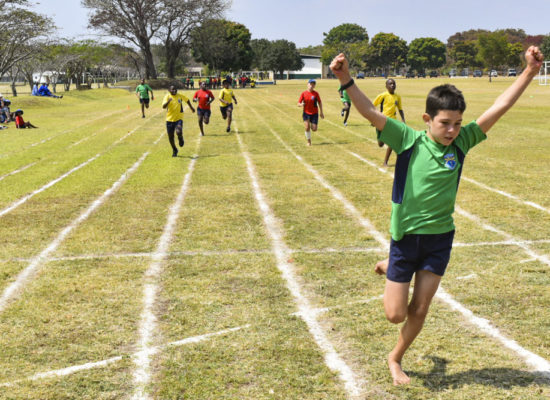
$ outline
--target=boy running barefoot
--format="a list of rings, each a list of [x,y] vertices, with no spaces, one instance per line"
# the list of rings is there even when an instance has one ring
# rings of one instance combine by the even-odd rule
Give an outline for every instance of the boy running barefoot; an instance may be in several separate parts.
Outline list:
[[[384,294],[384,307],[387,320],[396,324],[404,321],[397,343],[388,356],[388,364],[394,385],[409,384],[410,379],[403,370],[401,364],[403,356],[421,330],[433,297],[436,292],[449,260],[454,233],[453,214],[459,180],[465,155],[474,146],[486,138],[487,132],[515,103],[539,71],[544,56],[537,47],[531,45],[525,54],[527,65],[523,72],[495,101],[477,120],[462,127],[462,118],[466,105],[461,92],[453,85],[442,85],[431,90],[426,100],[426,111],[422,117],[427,127],[426,131],[416,131],[403,123],[382,114],[358,88],[350,77],[347,61],[343,53],[334,58],[330,67],[350,96],[358,111],[381,132],[380,139],[391,147],[398,155],[396,166],[392,198],[390,259],[378,263],[375,269],[377,273],[386,274],[386,282]],[[414,274],[415,282],[412,298],[408,304],[409,285]]]
[[[380,111],[389,118],[397,119],[397,109],[399,112],[402,120],[405,124],[405,118],[402,106],[401,96],[396,93],[395,94],[396,84],[395,80],[390,78],[386,82],[386,92],[379,94],[373,101],[374,106],[380,106]],[[387,148],[383,166],[387,167],[392,150],[392,149],[389,145]],[[383,147],[385,143],[380,140],[380,132],[377,128],[377,136],[379,147]]]
[[[311,131],[317,131],[319,115],[323,120],[324,118],[321,99],[319,95],[315,90],[316,82],[314,79],[309,79],[307,90],[302,93],[299,98],[298,105],[299,107],[303,107],[303,116],[302,114],[305,130],[305,134],[308,146],[311,146]]]

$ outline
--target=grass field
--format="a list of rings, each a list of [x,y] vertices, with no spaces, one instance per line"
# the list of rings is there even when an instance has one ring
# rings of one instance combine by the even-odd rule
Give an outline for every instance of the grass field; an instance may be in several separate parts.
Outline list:
[[[451,261],[422,333],[406,355],[403,366],[413,379],[408,387],[393,387],[384,359],[396,341],[399,327],[386,322],[382,305],[384,279],[372,273],[375,262],[387,254],[393,167],[381,168],[384,151],[375,144],[374,128],[353,109],[347,127],[342,126],[336,81],[318,83],[326,117],[307,148],[297,100],[306,83],[293,81],[256,89],[236,90],[238,101],[232,133],[227,134],[216,104],[206,137],[200,137],[195,115],[187,111],[184,123],[185,146],[174,159],[166,137],[160,92],[143,120],[134,95],[122,90],[70,91],[62,100],[21,97],[11,100],[39,130],[17,130],[11,127],[0,133],[0,399],[331,399],[549,399],[550,393],[550,194],[548,187],[550,90],[533,83],[516,105],[466,158],[455,214],[457,232]],[[477,118],[512,81],[501,77],[493,81],[466,79],[452,80],[464,93],[468,104],[464,121]],[[427,91],[446,79],[408,80],[397,80],[408,124],[422,130],[421,116]],[[360,87],[372,96],[384,90],[383,79],[359,81]]]

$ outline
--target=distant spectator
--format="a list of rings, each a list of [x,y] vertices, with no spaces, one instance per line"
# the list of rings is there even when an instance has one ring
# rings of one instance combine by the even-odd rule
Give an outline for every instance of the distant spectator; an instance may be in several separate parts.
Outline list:
[[[9,100],[4,98],[2,94],[0,92],[0,123],[9,122],[11,121],[10,114],[9,106],[11,103]]]
[[[39,95],[38,92],[38,86],[36,82],[35,82],[32,89],[31,95],[33,96],[37,96]]]
[[[24,120],[22,116],[23,114],[23,110],[19,109],[15,111],[15,118],[16,128],[20,129],[27,128],[39,128],[36,126],[32,125],[30,121],[26,122]]]
[[[40,96],[58,98],[63,98],[62,94],[61,96],[54,95],[49,89],[47,83],[43,83],[39,89],[38,90],[38,95]]]
[[[2,100],[0,106],[1,107],[0,112],[0,122],[10,122],[14,119],[11,116],[10,108],[11,102],[10,100],[2,98]]]

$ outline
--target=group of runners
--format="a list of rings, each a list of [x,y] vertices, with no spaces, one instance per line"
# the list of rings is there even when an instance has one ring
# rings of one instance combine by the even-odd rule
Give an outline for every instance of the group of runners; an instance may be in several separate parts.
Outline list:
[[[321,98],[319,94],[315,89],[316,83],[315,79],[309,79],[307,90],[300,95],[298,102],[298,106],[303,107],[303,111],[302,118],[304,122],[306,140],[308,146],[311,146],[311,132],[317,131],[319,117],[324,118]],[[405,118],[402,103],[401,96],[395,92],[396,87],[396,83],[394,79],[388,79],[386,82],[386,91],[378,95],[373,102],[373,106],[380,106],[380,112],[390,118],[396,119],[398,110],[404,124]],[[343,123],[347,128],[347,123],[351,109],[352,103],[351,99],[344,87],[340,86],[338,90],[342,104],[341,116],[344,118]],[[392,150],[390,146],[387,146],[386,154],[384,160],[383,165],[387,167]],[[383,147],[385,143],[380,140],[380,131],[376,129],[379,147]]]
[[[193,107],[189,98],[184,95],[179,93],[176,86],[171,85],[168,92],[163,99],[162,104],[163,109],[167,109],[166,120],[166,129],[173,152],[172,156],[177,157],[178,153],[178,149],[175,143],[175,134],[178,138],[178,143],[180,147],[184,147],[183,127],[184,104],[187,104],[190,110],[198,115],[198,123],[201,135],[205,135],[205,125],[209,124],[211,113],[211,103],[215,100],[215,96],[207,87],[205,81],[201,81],[199,88],[195,93],[192,100],[198,103],[197,110]],[[233,104],[238,105],[237,99],[231,87],[231,78],[229,76],[221,82],[223,87],[220,92],[218,98],[220,102],[220,111],[223,119],[227,121],[226,132],[230,132],[233,112]],[[140,84],[136,88],[136,96],[140,99],[142,118],[145,118],[145,109],[149,107],[150,101],[154,100],[154,94],[152,88],[142,79]]]
[[[422,329],[431,303],[449,262],[455,230],[453,215],[457,192],[465,156],[475,146],[487,138],[487,133],[494,125],[515,103],[538,73],[544,57],[537,46],[531,46],[525,53],[526,67],[522,73],[477,120],[462,125],[466,103],[461,91],[451,84],[438,85],[427,94],[425,113],[421,116],[427,128],[419,132],[406,125],[400,97],[395,93],[396,83],[391,79],[386,81],[386,91],[371,101],[356,85],[350,74],[348,62],[344,54],[337,55],[329,66],[340,83],[339,91],[343,105],[341,113],[346,125],[351,104],[376,128],[378,141],[397,153],[394,178],[390,227],[391,239],[388,258],[375,264],[375,272],[386,277],[384,293],[384,310],[388,320],[395,324],[404,322],[393,350],[387,355],[387,362],[394,385],[408,384],[410,379],[401,366],[404,355]],[[167,132],[176,157],[178,152],[174,142],[174,130],[178,136],[180,146],[183,146],[182,125],[183,103],[187,103],[191,111],[195,111],[188,98],[178,93],[173,85],[161,104],[167,111]],[[303,108],[303,118],[307,143],[311,146],[311,132],[317,130],[318,118],[324,118],[321,98],[315,90],[316,80],[310,79],[306,90],[299,96],[298,105]],[[192,99],[199,102],[199,124],[208,122],[210,107],[214,97],[210,91],[202,87]],[[219,97],[224,118],[229,118],[227,131],[230,131],[232,100],[236,101],[227,79]],[[408,293],[414,275],[415,282],[410,302]],[[398,110],[402,121],[396,119]]]

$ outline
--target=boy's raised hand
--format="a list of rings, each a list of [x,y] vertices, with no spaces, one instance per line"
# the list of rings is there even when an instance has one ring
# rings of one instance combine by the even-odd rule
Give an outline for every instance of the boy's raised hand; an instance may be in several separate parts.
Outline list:
[[[544,58],[543,54],[537,46],[531,46],[526,50],[525,57],[527,64],[527,68],[531,68],[533,70],[538,73],[542,65]]]
[[[342,83],[343,80],[346,84],[351,78],[349,71],[349,65],[347,60],[344,54],[340,52],[340,54],[336,56],[330,64],[330,68],[334,74]]]

